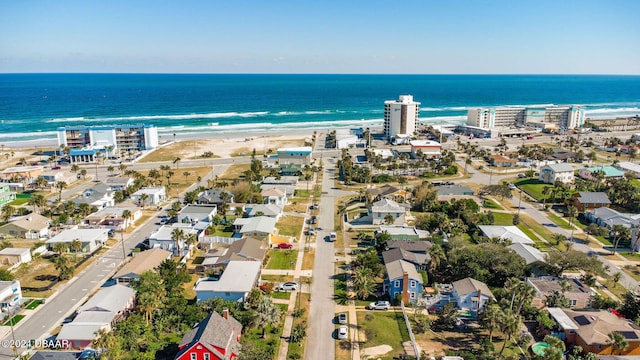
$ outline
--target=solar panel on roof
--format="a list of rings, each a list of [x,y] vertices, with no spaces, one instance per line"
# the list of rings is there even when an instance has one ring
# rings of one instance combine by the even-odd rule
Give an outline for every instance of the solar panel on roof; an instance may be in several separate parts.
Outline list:
[[[618,331],[617,333],[621,334],[625,339],[637,339],[639,338],[636,332],[630,331]]]
[[[588,325],[592,322],[586,317],[587,316],[582,315],[574,317],[574,319],[578,324],[582,326]]]

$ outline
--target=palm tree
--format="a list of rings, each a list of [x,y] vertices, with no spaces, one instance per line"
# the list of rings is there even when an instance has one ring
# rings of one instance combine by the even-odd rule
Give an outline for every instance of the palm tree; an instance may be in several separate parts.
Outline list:
[[[543,340],[545,342],[550,346],[545,349],[543,358],[546,360],[562,360],[564,352],[566,349],[564,342],[560,339],[556,337],[550,335],[546,335]]]
[[[61,201],[61,194],[63,190],[63,189],[67,188],[68,185],[67,184],[65,181],[61,181],[56,183],[56,188],[57,188],[59,193],[58,200],[59,201]]]
[[[631,235],[631,233],[630,229],[622,225],[614,225],[611,232],[614,236],[614,242],[612,250],[612,254],[615,254],[617,248],[620,241],[620,240],[625,239],[629,239]]]
[[[267,327],[272,326],[277,326],[281,323],[282,317],[282,311],[279,307],[274,304],[270,298],[263,297],[257,307],[253,320],[254,326],[262,328],[262,338],[265,339]]]
[[[188,171],[184,171],[186,172],[183,172],[183,176],[185,176],[185,183],[188,184],[188,177],[192,174]]]
[[[122,217],[124,221],[123,228],[122,226],[121,233],[121,241],[123,253],[123,259],[126,259],[126,253],[124,241],[124,233],[128,227],[128,223],[129,221],[132,217],[133,216],[130,210],[126,209],[122,211]]]
[[[140,200],[141,206],[144,210],[145,207],[146,201],[148,199],[149,195],[145,193],[142,193],[140,196]]]
[[[429,265],[430,277],[428,278],[432,278],[433,274],[439,269],[442,262],[446,261],[446,255],[443,248],[438,244],[434,244],[429,251],[430,257],[431,257],[431,261]]]
[[[1,216],[3,221],[6,222],[16,213],[16,209],[11,205],[10,204],[6,204],[2,207],[1,212]]]
[[[182,240],[185,238],[185,234],[183,230],[179,228],[175,228],[174,230],[173,228],[171,235],[171,239],[176,242],[176,244],[178,251],[178,252],[180,256],[182,252],[181,245]]]
[[[145,314],[145,318],[147,325],[153,318],[153,312],[160,307],[164,303],[164,299],[166,296],[166,292],[163,280],[158,273],[151,271],[147,271],[142,274],[136,284],[135,287],[137,291],[137,302],[138,306]]]
[[[501,323],[504,314],[502,310],[498,304],[492,304],[487,306],[480,316],[480,321],[483,327],[485,327],[489,332],[489,342],[492,342],[493,331],[498,328]]]
[[[506,346],[506,344],[510,339],[513,334],[518,331],[520,324],[520,320],[521,320],[520,316],[516,314],[511,311],[506,311],[501,319],[500,327],[505,337],[503,345],[501,349],[500,354],[502,354]]]
[[[607,342],[611,347],[611,355],[613,355],[617,349],[619,352],[620,356],[624,350],[629,346],[628,342],[623,335],[619,333],[614,331],[615,332],[612,332],[607,335],[609,339]]]
[[[66,243],[62,242],[57,242],[59,243],[55,243],[53,247],[53,250],[58,253],[59,256],[57,257],[62,257],[63,252],[66,252],[68,248],[68,246]]]
[[[371,269],[364,267],[360,267],[355,270],[353,277],[353,288],[356,294],[356,296],[362,300],[366,300],[370,296],[374,294],[376,285],[374,277],[372,273]]]
[[[82,242],[78,239],[74,239],[70,244],[70,249],[74,251],[74,262],[78,261],[77,260],[77,252],[81,250],[83,246],[82,247]]]
[[[191,233],[187,235],[186,236],[186,243],[189,247],[189,251],[191,251],[191,245],[195,245],[197,242],[197,236],[195,233]]]
[[[179,168],[179,163],[181,160],[181,158],[180,157],[176,157],[173,161],[173,163],[176,167],[176,169]]]

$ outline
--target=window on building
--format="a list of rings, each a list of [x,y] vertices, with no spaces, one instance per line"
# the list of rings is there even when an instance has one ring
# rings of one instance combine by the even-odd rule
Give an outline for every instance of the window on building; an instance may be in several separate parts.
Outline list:
[[[411,280],[410,283],[410,287],[416,287],[416,282],[415,280]]]
[[[204,360],[210,360],[210,354],[206,353],[204,355]]]
[[[400,280],[395,280],[394,285],[395,288],[400,287]]]
[[[193,360],[197,360],[197,353],[191,353],[190,355],[190,359]]]
[[[416,297],[416,293],[414,292],[410,292],[410,299],[415,299]]]

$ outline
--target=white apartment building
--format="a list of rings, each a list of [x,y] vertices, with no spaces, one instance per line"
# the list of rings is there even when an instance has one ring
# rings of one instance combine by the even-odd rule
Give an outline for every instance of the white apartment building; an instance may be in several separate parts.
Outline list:
[[[398,100],[391,100],[385,101],[384,124],[384,133],[388,140],[395,143],[399,139],[403,139],[407,140],[415,131],[419,116],[419,111],[420,103],[413,101],[413,95],[401,95]]]
[[[113,152],[121,152],[145,150],[156,148],[159,144],[157,128],[153,125],[138,124],[134,125],[83,126],[61,127],[57,129],[58,146],[64,145],[73,149],[92,148],[96,148],[105,149],[109,146],[113,146]]]
[[[562,130],[578,128],[582,126],[584,122],[584,109],[577,106],[551,106],[549,107],[515,107],[483,108],[469,109],[467,116],[467,125],[487,129],[503,128],[527,126],[543,129],[555,129]]]

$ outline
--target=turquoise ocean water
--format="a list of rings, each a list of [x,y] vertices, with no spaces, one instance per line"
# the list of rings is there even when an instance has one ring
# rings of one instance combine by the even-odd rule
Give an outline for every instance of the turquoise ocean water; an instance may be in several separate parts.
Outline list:
[[[282,132],[288,129],[325,129],[335,126],[368,127],[382,124],[384,101],[395,99],[402,94],[410,94],[421,103],[420,121],[428,124],[459,123],[464,122],[467,108],[483,106],[569,104],[584,105],[589,118],[610,118],[640,115],[640,76],[504,75],[272,75],[94,74],[0,74],[0,142],[41,139],[55,139],[55,130],[60,126],[152,123],[158,127],[161,135],[170,133],[187,134],[203,132],[233,133],[251,131],[257,133]]]

